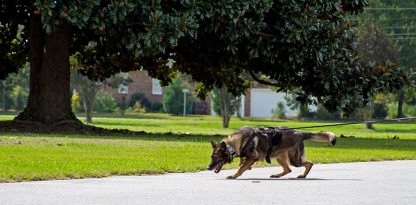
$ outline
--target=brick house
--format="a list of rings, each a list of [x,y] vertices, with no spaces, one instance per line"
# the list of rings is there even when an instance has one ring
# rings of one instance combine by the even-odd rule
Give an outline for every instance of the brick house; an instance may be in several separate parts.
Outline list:
[[[118,74],[127,77],[129,77],[134,81],[127,86],[121,86],[120,85],[118,89],[114,89],[110,87],[104,88],[104,91],[110,93],[117,103],[120,103],[122,100],[122,96],[126,96],[126,101],[128,101],[133,93],[139,92],[144,93],[151,103],[158,102],[163,102],[163,98],[166,87],[161,87],[158,79],[152,79],[149,75],[148,77],[147,71],[133,71],[131,72]],[[204,113],[210,115],[211,113],[211,100],[209,96],[208,96],[205,101],[206,102],[205,111]],[[189,87],[189,91],[188,95],[192,93],[196,85],[191,84]],[[196,102],[200,102],[200,100],[196,98]]]
[[[259,84],[256,81],[251,88],[247,91],[245,96],[242,96],[242,116],[253,117],[271,117],[271,110],[276,108],[277,102],[282,102],[286,103],[284,99],[285,93],[277,93],[273,91],[267,86]],[[151,103],[158,102],[163,102],[163,98],[166,87],[161,87],[158,79],[152,79],[147,73],[147,71],[134,71],[127,73],[121,73],[120,75],[128,76],[134,81],[127,86],[121,86],[117,89],[106,87],[103,91],[110,93],[115,99],[120,104],[122,96],[125,96],[127,101],[128,101],[133,93],[139,92],[144,93]],[[211,99],[209,94],[205,101],[201,101],[195,97],[195,105],[200,106],[202,103],[204,106],[198,109],[201,114],[201,109],[205,109],[205,114],[210,115],[217,115],[211,108]],[[296,116],[297,110],[293,111],[286,107],[286,116]],[[189,84],[189,94],[192,94],[196,84]],[[316,110],[316,106],[310,106],[311,110]]]

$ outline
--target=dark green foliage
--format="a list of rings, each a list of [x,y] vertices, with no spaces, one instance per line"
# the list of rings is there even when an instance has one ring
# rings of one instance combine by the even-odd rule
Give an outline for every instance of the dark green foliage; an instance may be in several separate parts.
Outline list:
[[[316,117],[320,119],[339,119],[341,118],[341,114],[340,110],[338,110],[332,113],[328,112],[328,111],[321,107],[318,107],[317,111],[316,112]]]
[[[375,103],[373,105],[373,109],[372,118],[377,119],[384,119],[386,118],[388,114],[387,112],[387,108],[385,104],[381,104]]]
[[[15,99],[11,98],[11,96],[6,94],[2,94],[5,92],[0,91],[0,109],[2,109],[2,111],[7,111],[7,110],[12,108],[15,102]],[[4,97],[2,96],[5,95]]]
[[[105,92],[102,90],[100,90],[97,95],[96,97],[96,101],[94,104],[94,111],[99,112],[105,112],[110,113],[112,112],[116,109],[117,105],[114,98],[109,93]]]
[[[34,43],[42,44],[47,35],[62,28],[71,27],[71,35],[65,34],[71,43],[69,55],[75,54],[81,66],[78,72],[94,80],[103,80],[118,73],[142,69],[147,71],[151,77],[159,79],[162,86],[169,85],[178,71],[191,75],[194,80],[200,83],[196,90],[197,97],[203,98],[216,87],[226,87],[227,91],[237,96],[245,93],[250,86],[249,82],[242,79],[240,74],[245,70],[253,74],[260,73],[270,77],[273,85],[279,87],[279,91],[287,91],[294,87],[300,88],[295,99],[303,104],[321,104],[328,110],[334,112],[340,107],[347,116],[357,108],[367,104],[378,90],[386,90],[390,92],[400,89],[405,85],[414,85],[414,80],[409,78],[408,74],[416,70],[411,71],[385,60],[375,63],[366,62],[356,51],[355,41],[357,36],[356,24],[347,20],[346,14],[359,14],[368,4],[366,0],[321,0],[296,1],[286,0],[264,1],[238,0],[220,1],[203,0],[199,1],[178,0],[166,1],[123,0],[101,1],[56,1],[52,0],[32,1],[16,1],[2,0],[2,16],[0,20],[6,29],[0,30],[0,35],[9,37],[2,44],[2,57],[10,66],[1,67],[0,79],[4,79],[9,73],[14,72],[28,55],[28,30],[36,30],[40,40]],[[26,26],[22,33],[22,41],[11,44],[18,28],[17,23]],[[175,60],[175,66],[170,70],[166,65],[168,57]],[[90,46],[90,42],[95,42],[97,46]],[[40,56],[38,52],[30,55]],[[42,53],[42,48],[35,51]]]
[[[186,83],[182,83],[182,81],[179,76],[173,80],[172,84],[167,87],[165,91],[165,94],[163,100],[163,107],[165,112],[170,114],[177,115],[183,114],[184,108],[184,96],[183,89],[188,89],[189,87]],[[190,93],[187,93],[186,97],[186,101],[187,107],[192,105],[192,100],[190,99],[191,95]]]
[[[0,80],[0,103],[1,105],[4,97],[5,100],[5,105],[7,110],[13,108],[19,111],[23,110],[26,104],[29,90],[29,66],[27,65],[20,69],[18,73],[14,73],[10,74],[6,80]],[[0,106],[1,110],[3,106]]]
[[[152,103],[150,108],[152,112],[163,112],[163,103],[159,102],[154,102]]]
[[[15,109],[18,111],[20,111],[24,109],[26,105],[27,101],[27,93],[25,96],[21,90],[19,90],[17,96],[16,95],[15,105]]]
[[[136,103],[137,102],[141,102],[139,103],[147,109],[151,108],[151,104],[152,104],[145,95],[144,93],[136,92],[131,95],[129,100],[128,103],[128,107],[133,107]]]

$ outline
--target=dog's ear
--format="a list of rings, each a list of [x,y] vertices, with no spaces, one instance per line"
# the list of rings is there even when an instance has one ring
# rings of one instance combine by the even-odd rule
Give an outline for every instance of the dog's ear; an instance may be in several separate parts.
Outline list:
[[[210,140],[211,142],[212,147],[215,148],[216,148],[216,143],[214,141]]]
[[[228,149],[226,143],[223,141],[222,140],[221,147],[222,149],[227,150]]]

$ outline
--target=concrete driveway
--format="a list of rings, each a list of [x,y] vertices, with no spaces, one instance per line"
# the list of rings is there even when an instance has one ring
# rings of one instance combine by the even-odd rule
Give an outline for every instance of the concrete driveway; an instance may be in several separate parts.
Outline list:
[[[296,177],[303,172],[303,168],[292,168],[293,172],[279,179],[270,179],[269,175],[280,172],[282,167],[264,168],[256,168],[246,172],[239,178],[235,180],[226,180],[225,177],[231,174],[236,170],[222,170],[218,175],[211,171],[205,171],[196,173],[171,174],[152,176],[119,176],[105,178],[28,182],[0,184],[0,204],[51,204],[55,205],[62,204],[181,204],[318,204],[416,204],[416,160],[397,161],[327,164],[318,164],[314,166],[306,179],[297,179]]]

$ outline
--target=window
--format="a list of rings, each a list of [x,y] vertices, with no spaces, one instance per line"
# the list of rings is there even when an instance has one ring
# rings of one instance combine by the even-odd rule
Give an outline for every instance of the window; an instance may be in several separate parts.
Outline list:
[[[118,93],[124,94],[128,94],[128,86],[120,85],[119,84]]]
[[[119,77],[123,77],[125,79],[129,78],[128,77],[128,73],[119,73]]]
[[[162,87],[160,85],[159,80],[155,79],[152,79],[152,94],[161,95],[162,93]]]
[[[123,94],[128,94],[128,86],[127,86],[120,84],[118,89],[118,93]],[[129,78],[128,77],[128,73],[119,73],[119,77],[123,77],[125,79]]]

